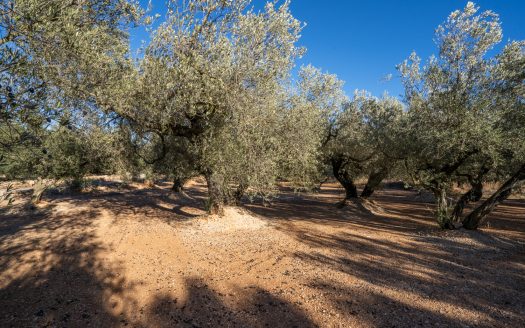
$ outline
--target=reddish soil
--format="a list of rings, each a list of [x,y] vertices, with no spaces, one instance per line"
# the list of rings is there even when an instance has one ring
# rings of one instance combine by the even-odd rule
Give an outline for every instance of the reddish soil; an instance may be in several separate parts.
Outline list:
[[[423,202],[413,191],[385,189],[373,197],[375,206],[364,208],[353,203],[341,210],[335,207],[342,191],[332,184],[325,185],[320,193],[298,195],[286,190],[269,206],[249,202],[239,209],[228,209],[224,218],[206,218],[202,207],[205,190],[203,183],[194,182],[189,188],[187,197],[171,193],[168,185],[155,188],[113,191],[109,190],[73,195],[57,195],[50,197],[36,211],[0,214],[0,327],[386,327],[525,327],[525,200],[509,200],[492,215],[489,226],[479,231],[440,231],[431,218],[432,204]]]

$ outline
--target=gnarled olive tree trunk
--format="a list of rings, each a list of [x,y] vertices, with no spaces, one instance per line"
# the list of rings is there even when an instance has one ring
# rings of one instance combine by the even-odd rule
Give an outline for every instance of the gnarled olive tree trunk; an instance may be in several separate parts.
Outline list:
[[[179,193],[183,191],[184,185],[188,179],[189,178],[183,177],[178,176],[176,177],[175,177],[173,182],[172,191]]]
[[[463,221],[463,226],[467,229],[475,230],[476,229],[485,222],[488,215],[494,208],[509,197],[515,189],[525,182],[525,164],[518,169],[518,171],[511,177],[490,197],[466,217]]]
[[[207,211],[208,209],[209,214],[222,216],[224,213],[224,206],[236,206],[241,204],[241,200],[245,193],[248,187],[245,183],[239,183],[235,189],[230,187],[225,179],[221,174],[216,173],[211,170],[207,170],[204,174],[207,182],[208,192]]]
[[[373,170],[370,174],[368,178],[367,182],[360,196],[362,198],[367,198],[371,196],[374,192],[375,190],[388,175],[388,169],[386,168],[378,168],[380,169]]]
[[[208,169],[205,174],[208,190],[208,203],[207,209],[210,214],[215,214],[221,216],[224,214],[225,196],[225,185],[223,176],[219,174],[215,173]]]
[[[228,202],[231,203],[233,205],[240,205],[241,203],[242,198],[244,195],[247,189],[247,188],[246,184],[242,183],[241,182],[233,192],[232,199]]]
[[[471,202],[476,202],[480,200],[483,194],[482,184],[481,183],[478,185],[472,185],[471,189],[462,195],[455,205],[452,213],[451,218],[453,222],[460,222],[464,208]]]
[[[41,200],[44,193],[49,187],[50,185],[43,179],[38,179],[35,183],[33,187],[33,190],[31,198],[31,202],[32,204],[36,204],[40,203]]]
[[[343,159],[339,157],[333,157],[331,160],[332,168],[334,176],[343,187],[345,190],[345,198],[342,203],[344,206],[344,202],[348,199],[357,198],[358,196],[357,188],[353,181],[353,178],[346,169],[344,163]]]
[[[436,199],[436,216],[437,222],[441,229],[454,229],[454,226],[448,212],[449,208],[446,192],[446,188],[437,188],[432,190]]]
[[[456,203],[453,210],[451,217],[453,222],[460,222],[464,208],[471,202],[475,202],[479,201],[482,197],[483,193],[483,177],[489,172],[489,168],[482,168],[478,175],[474,177],[469,177],[469,181],[471,188],[465,193],[461,197]]]

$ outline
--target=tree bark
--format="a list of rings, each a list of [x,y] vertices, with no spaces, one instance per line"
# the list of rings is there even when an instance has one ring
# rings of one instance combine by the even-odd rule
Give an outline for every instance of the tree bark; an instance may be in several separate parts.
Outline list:
[[[36,204],[40,203],[41,200],[44,192],[49,188],[49,185],[42,179],[38,179],[36,183],[34,185],[32,194],[31,201],[32,204]]]
[[[490,197],[466,217],[463,221],[463,225],[466,229],[475,230],[485,222],[488,215],[494,208],[509,197],[515,189],[525,182],[525,164],[518,169],[518,171],[511,177]]]
[[[221,175],[208,171],[205,176],[207,182],[208,190],[208,210],[209,214],[213,214],[221,216],[224,215],[225,194],[224,191],[224,179]]]
[[[471,202],[476,202],[480,200],[483,194],[483,177],[489,172],[489,168],[483,167],[476,177],[469,177],[469,180],[471,187],[469,191],[462,195],[460,199],[456,203],[452,213],[451,218],[453,222],[460,222],[464,208]]]
[[[462,216],[463,211],[465,207],[471,202],[478,202],[481,198],[483,193],[481,183],[480,185],[472,186],[470,190],[462,195],[455,205],[452,213],[451,218],[453,222],[459,222]]]
[[[375,190],[388,175],[388,169],[384,168],[380,168],[377,170],[373,170],[370,174],[368,178],[367,182],[362,192],[360,197],[365,199],[370,197],[374,192]]]
[[[436,210],[436,218],[437,222],[441,229],[454,229],[454,225],[452,223],[451,218],[448,214],[448,203],[446,195],[446,189],[444,188],[434,189],[434,194],[436,198],[437,203]]]
[[[430,188],[434,194],[434,196],[436,199],[436,210],[434,213],[436,220],[438,224],[441,229],[455,229],[454,225],[452,221],[452,217],[449,214],[449,206],[447,198],[447,188],[441,184],[436,182],[434,186]]]
[[[187,178],[179,177],[175,177],[173,182],[172,191],[179,193],[183,191],[184,185],[187,180]]]
[[[332,164],[332,168],[334,176],[343,187],[345,190],[345,200],[355,198],[359,197],[358,196],[357,188],[353,181],[353,178],[344,167],[345,166],[343,160],[340,158],[332,158],[331,162]]]
[[[237,187],[233,193],[233,203],[236,205],[240,205],[241,203],[242,198],[247,188],[245,184],[241,183],[237,186]]]

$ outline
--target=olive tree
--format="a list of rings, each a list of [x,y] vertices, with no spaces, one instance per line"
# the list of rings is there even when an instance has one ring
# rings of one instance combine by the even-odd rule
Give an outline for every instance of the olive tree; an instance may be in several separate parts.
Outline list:
[[[379,185],[397,165],[399,161],[401,149],[399,140],[403,113],[403,108],[400,102],[393,98],[386,96],[380,99],[373,97],[366,92],[358,91],[350,101],[343,91],[343,81],[339,80],[336,75],[324,73],[320,70],[311,66],[306,66],[300,72],[295,103],[295,107],[309,108],[311,115],[311,121],[317,122],[318,130],[310,135],[319,139],[319,160],[330,168],[334,176],[345,190],[345,199],[340,205],[344,205],[346,200],[360,197],[365,198],[370,197]],[[358,193],[355,180],[364,176],[368,177],[367,183],[361,194]]]
[[[127,35],[124,28],[140,19],[142,13],[137,4],[123,0],[53,1],[21,0],[17,1],[1,1],[0,6],[0,100],[0,164],[11,167],[26,164],[31,161],[46,167],[41,170],[34,169],[31,173],[43,177],[59,168],[47,166],[64,163],[60,157],[51,162],[47,145],[70,137],[72,132],[67,132],[68,136],[62,135],[64,129],[71,131],[84,122],[70,121],[72,113],[83,113],[84,117],[88,111],[97,111],[98,94],[105,93],[112,79],[117,80],[123,65],[130,61],[126,58],[127,50]],[[68,171],[72,176],[77,176],[78,166],[76,170]]]
[[[468,229],[476,229],[485,222],[488,214],[499,204],[506,199],[521,185],[525,182],[525,42],[514,41],[508,44],[497,58],[497,62],[493,71],[494,81],[492,86],[494,105],[498,107],[501,113],[495,127],[500,131],[501,135],[500,143],[498,145],[499,160],[496,167],[504,179],[501,187],[484,202],[463,219],[463,226]]]
[[[482,188],[485,177],[496,168],[502,159],[500,146],[508,140],[502,124],[506,110],[501,99],[508,99],[496,88],[502,77],[498,77],[498,59],[487,57],[488,52],[501,40],[502,32],[498,16],[491,11],[479,12],[479,8],[470,1],[463,10],[458,10],[451,13],[446,22],[436,29],[436,40],[439,51],[438,55],[430,57],[425,66],[421,67],[419,57],[414,53],[399,67],[405,86],[405,95],[408,108],[408,127],[411,132],[407,137],[406,142],[410,150],[409,168],[415,181],[433,192],[437,201],[436,218],[441,228],[454,228],[457,222],[461,220],[463,209],[468,202],[480,200],[483,192]],[[471,185],[471,189],[450,205],[451,188],[453,183],[465,181]]]
[[[330,137],[326,145],[329,160],[332,166],[333,174],[346,190],[345,200],[359,198],[369,198],[382,181],[395,169],[399,162],[398,143],[399,130],[403,112],[402,104],[395,99],[387,96],[380,98],[375,98],[364,92],[356,92],[354,98],[346,104],[336,116],[329,135]],[[362,192],[358,194],[355,180],[362,177],[367,177],[367,182]]]
[[[184,161],[185,169],[203,175],[207,180],[210,212],[220,214],[224,205],[247,191],[265,195],[273,190],[280,168],[291,167],[283,156],[300,155],[304,147],[300,146],[284,149],[289,143],[283,136],[288,130],[290,116],[296,115],[287,104],[287,84],[296,58],[303,53],[303,49],[296,46],[302,26],[289,12],[289,3],[285,2],[279,6],[270,1],[261,12],[249,8],[250,1],[192,0],[186,2],[170,1],[167,19],[154,33],[137,68],[119,87],[121,94],[107,101],[106,108],[119,114],[129,124],[140,143],[149,144],[149,140],[157,145],[149,157],[151,161],[174,170],[180,169],[176,163],[169,165],[165,160]],[[181,154],[180,144],[185,149]],[[308,160],[304,165],[312,165]]]
[[[298,130],[308,130],[314,133],[309,133],[310,142],[316,144],[318,151],[316,156],[320,166],[326,167],[318,167],[317,174],[326,175],[328,170],[327,165],[326,145],[332,136],[333,131],[337,114],[342,110],[343,106],[347,103],[348,99],[343,90],[344,82],[338,78],[335,74],[324,73],[318,68],[309,65],[301,68],[298,75],[299,78],[294,88],[290,92],[290,107],[304,119],[312,125],[308,127],[297,127],[296,120],[289,120],[289,124],[298,128]],[[299,133],[294,133],[297,139],[304,138],[303,134]],[[298,144],[305,141],[303,140],[294,140]],[[318,180],[321,180],[321,176],[318,176]],[[315,174],[309,176],[315,176]]]

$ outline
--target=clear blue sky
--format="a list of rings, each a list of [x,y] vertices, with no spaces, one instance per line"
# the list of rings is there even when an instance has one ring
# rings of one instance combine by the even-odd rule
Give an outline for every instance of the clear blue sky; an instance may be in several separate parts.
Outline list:
[[[311,0],[291,0],[291,10],[294,16],[306,24],[300,43],[308,49],[307,54],[299,61],[298,65],[311,64],[331,73],[335,73],[346,82],[345,90],[350,96],[355,89],[366,89],[379,97],[385,90],[395,97],[403,93],[395,66],[406,58],[414,50],[424,59],[437,50],[433,41],[434,29],[445,20],[449,13],[466,5],[467,1],[453,0],[379,0],[375,1],[357,0],[325,0],[321,1]],[[525,40],[525,0],[479,0],[474,2],[484,10],[489,9],[499,14],[503,26],[504,40]],[[141,40],[147,39],[147,35],[141,28],[131,32],[132,48],[138,48]],[[153,0],[153,13],[165,14],[165,0]],[[254,5],[258,8],[264,4],[265,0],[253,0]],[[392,73],[393,79],[386,82],[383,77]],[[141,0],[144,5],[148,1]]]

